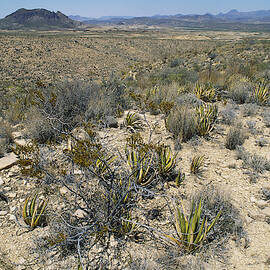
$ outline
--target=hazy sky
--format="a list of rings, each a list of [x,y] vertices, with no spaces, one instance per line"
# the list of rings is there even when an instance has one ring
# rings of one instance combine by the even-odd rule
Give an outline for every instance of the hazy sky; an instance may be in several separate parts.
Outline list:
[[[30,9],[35,8],[44,8],[53,11],[60,11],[67,15],[78,15],[90,17],[95,17],[117,15],[140,16],[146,16],[158,14],[176,14],[180,13],[185,14],[189,14],[193,13],[202,14],[209,12],[215,14],[221,12],[226,12],[232,9],[237,9],[240,11],[247,11],[265,9],[270,9],[270,0],[226,0],[222,1],[214,0],[0,0],[0,17],[3,17],[13,12],[22,7]]]

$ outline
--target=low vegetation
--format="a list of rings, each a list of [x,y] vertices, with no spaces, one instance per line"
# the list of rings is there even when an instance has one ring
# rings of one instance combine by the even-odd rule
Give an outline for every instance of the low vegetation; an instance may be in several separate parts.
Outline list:
[[[185,269],[204,269],[233,267],[229,257],[233,249],[240,253],[249,246],[248,231],[251,217],[242,220],[244,214],[256,219],[251,210],[259,203],[247,198],[255,182],[246,183],[245,175],[261,180],[265,184],[270,168],[267,152],[270,122],[268,41],[239,39],[235,41],[187,41],[171,38],[165,39],[161,34],[151,30],[129,32],[99,29],[89,33],[37,34],[8,34],[0,33],[3,57],[3,67],[0,71],[0,76],[8,78],[0,83],[0,158],[12,150],[17,156],[16,166],[6,173],[0,172],[1,196],[3,175],[3,194],[9,194],[7,183],[15,184],[17,195],[13,195],[10,208],[14,212],[3,226],[8,227],[14,215],[22,228],[26,228],[33,253],[38,255],[37,267],[47,267],[50,262],[55,269]],[[38,68],[37,58],[44,59],[40,63],[40,76],[19,64],[17,50],[26,50],[29,62],[36,55],[34,63]],[[237,203],[247,206],[247,213],[236,207]],[[62,54],[58,63],[55,53],[60,47]],[[56,58],[50,63],[46,61],[48,53]],[[1,211],[6,212],[5,202],[0,200]],[[264,187],[262,197],[268,198],[269,192]],[[13,68],[21,71],[15,79]],[[178,30],[171,30],[172,36],[179,34]],[[76,59],[70,52],[79,51]],[[14,55],[13,61],[7,59],[7,55]],[[267,206],[259,201],[261,210]],[[264,220],[251,225],[260,226]],[[39,52],[30,41],[39,46]],[[22,210],[17,213],[18,204]]]

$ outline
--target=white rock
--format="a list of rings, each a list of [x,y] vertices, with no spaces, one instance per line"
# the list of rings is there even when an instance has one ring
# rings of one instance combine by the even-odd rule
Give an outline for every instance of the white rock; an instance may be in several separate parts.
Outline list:
[[[73,215],[79,218],[83,218],[88,215],[87,214],[85,211],[84,211],[80,209],[78,209],[78,211],[77,209]]]
[[[4,157],[0,159],[0,171],[6,169],[10,168],[11,167],[16,164],[18,160],[16,155],[14,153],[10,153],[8,154]]]
[[[14,198],[18,195],[15,193],[10,193],[9,192],[8,197],[13,198]]]
[[[270,217],[270,207],[268,207],[264,209],[261,211],[262,214],[268,217]]]
[[[268,204],[266,201],[262,200],[259,200],[255,202],[258,207],[261,208],[265,208]]]
[[[67,193],[68,192],[67,188],[63,187],[61,187],[59,191],[61,195],[62,194],[63,195]]]
[[[264,221],[265,219],[265,217],[263,213],[259,213],[258,211],[250,211],[249,213],[249,217],[250,217],[257,221]]]
[[[16,219],[15,215],[10,214],[9,217],[10,222],[11,221],[15,221]]]
[[[0,216],[4,216],[8,214],[8,212],[6,211],[0,211]]]
[[[0,186],[4,184],[4,181],[1,177],[0,180]]]

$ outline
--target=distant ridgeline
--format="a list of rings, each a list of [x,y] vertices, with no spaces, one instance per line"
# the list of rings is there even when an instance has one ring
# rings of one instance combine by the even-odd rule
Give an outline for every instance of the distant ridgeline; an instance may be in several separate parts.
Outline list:
[[[29,28],[34,29],[52,29],[71,28],[75,28],[81,25],[81,23],[73,20],[69,18],[69,17],[58,11],[56,13],[49,11],[45,9],[35,9],[29,10],[22,8],[0,20],[0,29],[25,29]]]

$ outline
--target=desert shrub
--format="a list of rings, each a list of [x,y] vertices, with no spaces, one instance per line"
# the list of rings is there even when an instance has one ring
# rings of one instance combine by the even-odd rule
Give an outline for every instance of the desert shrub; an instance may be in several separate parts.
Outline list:
[[[178,106],[189,105],[190,105],[194,107],[195,107],[199,106],[203,104],[202,100],[199,99],[196,95],[191,93],[186,93],[188,94],[183,94],[178,97],[177,96],[176,103]]]
[[[169,115],[166,120],[166,126],[169,131],[173,133],[175,138],[179,138],[180,141],[185,142],[192,138],[196,133],[195,114],[193,110],[192,110],[187,106],[177,106]]]
[[[263,115],[263,120],[266,126],[266,127],[270,127],[270,110],[266,110],[266,112],[265,110],[263,114],[262,117]]]
[[[269,142],[266,138],[262,137],[261,137],[257,139],[256,139],[255,143],[257,143],[255,144],[261,147],[267,146],[269,143]]]
[[[260,156],[256,154],[252,154],[246,151],[242,146],[239,146],[236,148],[237,152],[237,158],[242,160],[243,162],[243,166],[246,168],[250,168],[254,171],[258,173],[262,173],[266,170],[269,171],[270,169],[270,161],[265,157]]]
[[[198,75],[196,71],[189,70],[183,67],[178,67],[172,68],[168,67],[158,72],[150,74],[150,80],[155,84],[161,83],[165,84],[169,84],[173,82],[176,82],[182,85],[183,85],[189,82],[195,83],[198,79]]]
[[[244,132],[241,127],[237,126],[235,126],[230,128],[226,137],[225,146],[228,149],[233,150],[237,148],[235,147],[242,145],[244,142],[246,138],[246,136]]]
[[[111,82],[104,82],[101,86],[93,83],[89,84],[77,81],[69,82],[60,83],[52,87],[39,89],[34,92],[33,105],[27,112],[25,121],[26,127],[26,132],[29,137],[33,138],[42,143],[46,142],[46,141],[58,138],[61,133],[70,131],[84,121],[93,120],[95,123],[107,116],[113,116],[118,114],[126,105],[124,101],[124,87],[113,81]]]
[[[12,124],[18,124],[22,119],[23,121],[26,110],[31,106],[31,95],[29,94],[31,91],[27,89],[23,86],[15,86],[7,85],[3,88],[5,89],[0,89],[0,97],[1,95],[0,104],[0,117],[1,117],[7,121]]]
[[[170,63],[169,66],[172,68],[179,66],[182,64],[183,64],[184,60],[179,58],[175,58],[177,59],[173,59]]]
[[[241,82],[240,80],[240,82],[233,84],[229,92],[229,97],[238,104],[243,104],[248,102],[249,100],[252,89],[252,87],[250,83],[246,82]]]
[[[257,113],[258,109],[258,106],[257,105],[252,103],[247,103],[249,104],[245,104],[243,107],[243,115],[244,117],[249,116],[253,116]]]
[[[256,121],[247,121],[246,124],[250,133],[254,135],[258,133],[257,129],[256,128]]]
[[[225,109],[221,111],[220,110],[221,123],[223,123],[227,125],[232,125],[234,123],[237,116],[235,111],[232,107],[227,105]]]

